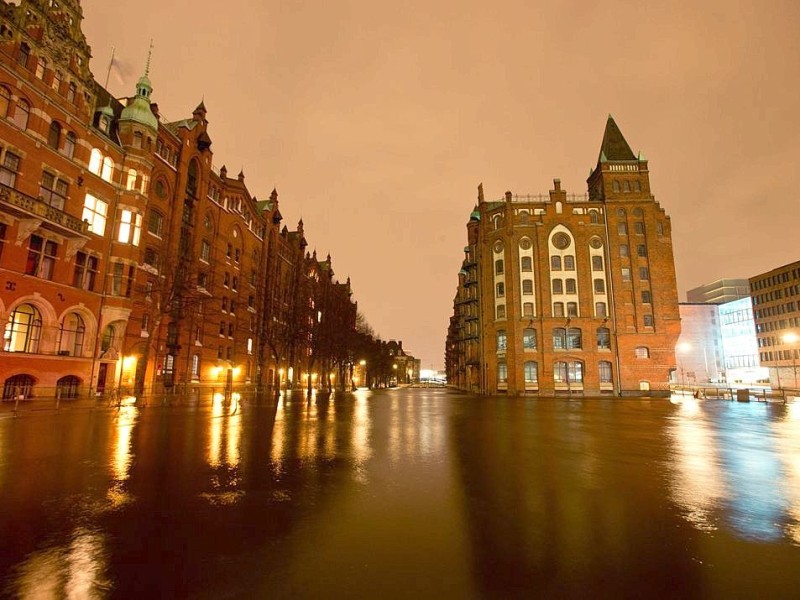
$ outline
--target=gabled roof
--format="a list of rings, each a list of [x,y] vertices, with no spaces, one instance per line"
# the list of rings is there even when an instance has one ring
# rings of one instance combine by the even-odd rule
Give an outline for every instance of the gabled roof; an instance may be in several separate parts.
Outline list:
[[[598,163],[606,162],[625,161],[635,161],[637,159],[611,115],[609,114],[604,134],[598,159]]]

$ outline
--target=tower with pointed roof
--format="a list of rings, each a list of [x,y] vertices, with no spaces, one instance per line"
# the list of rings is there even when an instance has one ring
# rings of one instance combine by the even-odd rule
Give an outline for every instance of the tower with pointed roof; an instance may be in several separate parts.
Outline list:
[[[445,349],[448,381],[462,389],[486,394],[593,395],[668,395],[670,373],[675,367],[674,348],[680,329],[670,218],[651,194],[647,160],[633,152],[612,116],[608,116],[596,165],[589,173],[587,194],[568,194],[558,178],[547,195],[516,195],[509,191],[496,200],[486,199],[482,184],[478,189],[478,203],[467,224],[467,239]]]

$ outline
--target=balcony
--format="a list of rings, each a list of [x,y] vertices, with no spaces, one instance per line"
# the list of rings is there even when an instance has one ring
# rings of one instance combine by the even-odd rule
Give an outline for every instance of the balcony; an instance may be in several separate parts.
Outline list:
[[[0,207],[5,211],[24,219],[36,219],[41,221],[41,227],[55,232],[69,238],[78,237],[88,239],[88,224],[77,218],[57,208],[51,206],[40,199],[29,196],[9,187],[0,184]]]

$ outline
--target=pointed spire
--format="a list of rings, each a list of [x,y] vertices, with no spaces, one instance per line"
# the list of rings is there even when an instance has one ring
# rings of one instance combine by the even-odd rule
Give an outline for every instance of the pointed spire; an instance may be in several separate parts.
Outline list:
[[[278,199],[278,194],[276,188],[273,188],[273,189],[270,195],[270,200],[274,201]]]
[[[150,43],[147,61],[146,62],[145,73],[143,74],[147,77],[149,77],[150,67],[153,49],[153,41],[151,37]]]
[[[609,114],[602,142],[598,163],[620,161],[635,161],[636,157],[624,137],[611,115]]]
[[[238,179],[240,182],[244,181],[245,177],[243,170],[243,167],[240,171],[240,172],[238,175]]]

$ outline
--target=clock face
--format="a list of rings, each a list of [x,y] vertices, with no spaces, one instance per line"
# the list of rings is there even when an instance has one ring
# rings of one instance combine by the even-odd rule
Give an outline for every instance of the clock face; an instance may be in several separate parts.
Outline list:
[[[558,249],[563,250],[569,247],[571,243],[570,237],[561,231],[553,236],[552,241],[553,245]]]
[[[520,242],[520,248],[524,250],[529,250],[531,247],[531,243],[529,239],[527,238],[523,238]]]
[[[592,248],[596,249],[600,249],[603,245],[602,240],[598,237],[592,237],[589,243]]]

